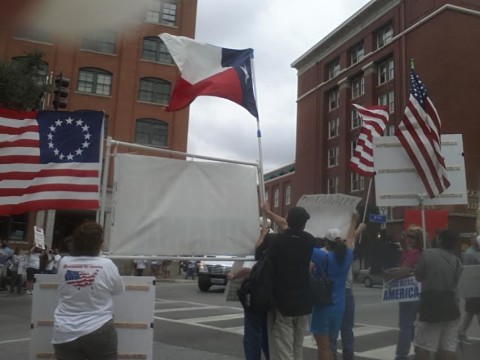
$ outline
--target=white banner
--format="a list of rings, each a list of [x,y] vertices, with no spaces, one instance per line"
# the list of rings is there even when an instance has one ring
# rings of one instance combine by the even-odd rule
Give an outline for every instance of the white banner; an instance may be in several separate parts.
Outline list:
[[[315,237],[323,238],[328,229],[333,228],[339,229],[342,237],[346,237],[350,226],[352,213],[354,213],[357,205],[362,198],[341,194],[316,194],[314,195],[303,195],[297,203],[297,206],[304,207],[310,215],[310,220],[307,222],[305,230],[310,233]]]
[[[156,157],[125,154],[117,154],[115,160],[115,191],[113,201],[112,225],[110,235],[109,251],[115,255],[232,255],[243,256],[254,253],[254,244],[259,235],[257,183],[256,167],[226,163],[178,160]]]
[[[421,289],[421,284],[416,281],[415,276],[411,276],[405,278],[394,280],[384,281],[382,292],[382,302],[404,302],[419,301]]]

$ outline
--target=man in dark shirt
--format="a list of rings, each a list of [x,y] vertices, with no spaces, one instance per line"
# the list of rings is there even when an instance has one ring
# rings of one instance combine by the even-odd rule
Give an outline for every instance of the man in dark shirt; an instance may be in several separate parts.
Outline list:
[[[309,267],[312,250],[315,245],[315,238],[310,234],[304,231],[305,226],[310,216],[304,208],[298,207],[292,208],[288,213],[286,219],[272,212],[268,204],[263,204],[262,208],[267,216],[278,225],[283,232],[278,234],[267,234],[262,245],[256,250],[260,252],[268,249],[268,255],[272,261],[274,270],[274,295],[275,309],[270,310],[268,316],[268,333],[270,353],[270,358],[278,360],[298,360],[303,359],[303,343],[307,321],[307,316],[312,312],[312,306],[309,283],[310,279]]]

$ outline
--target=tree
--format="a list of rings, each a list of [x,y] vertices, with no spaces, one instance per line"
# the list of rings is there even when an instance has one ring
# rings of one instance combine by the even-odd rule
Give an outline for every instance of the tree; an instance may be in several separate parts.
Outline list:
[[[49,86],[46,82],[45,75],[42,75],[42,70],[44,69],[45,63],[42,59],[44,55],[41,51],[36,51],[31,53],[27,53],[26,56],[18,58],[14,61],[0,63],[0,107],[18,110],[36,110],[41,108],[42,98],[49,90]]]

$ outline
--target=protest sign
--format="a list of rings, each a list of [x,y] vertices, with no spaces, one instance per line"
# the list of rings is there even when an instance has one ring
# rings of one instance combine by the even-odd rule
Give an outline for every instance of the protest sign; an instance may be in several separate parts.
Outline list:
[[[39,227],[35,226],[34,227],[34,242],[36,247],[43,249],[45,249],[45,238],[43,229]]]
[[[403,302],[418,301],[420,297],[421,288],[421,284],[417,282],[414,276],[404,278],[400,279],[393,279],[388,281],[384,281],[382,292],[382,302]]]

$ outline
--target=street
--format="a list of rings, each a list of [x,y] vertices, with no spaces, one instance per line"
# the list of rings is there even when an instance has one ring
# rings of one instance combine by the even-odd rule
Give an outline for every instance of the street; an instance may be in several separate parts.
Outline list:
[[[222,287],[214,287],[208,292],[204,293],[199,291],[195,282],[182,280],[166,282],[158,282],[156,289],[154,344],[154,359],[188,360],[192,359],[199,360],[217,359],[232,360],[243,359],[242,339],[243,329],[243,310],[238,302],[225,302]],[[380,288],[366,288],[356,283],[354,290],[356,301],[356,315],[355,338],[356,360],[393,359],[397,335],[397,303],[380,303]],[[0,360],[21,360],[28,359],[30,314],[31,310],[31,296],[13,296],[0,292]],[[459,359],[477,359],[480,346],[480,326],[474,321],[468,333],[473,344],[463,346],[459,351]],[[316,350],[311,336],[306,335],[304,359],[309,360],[316,359]]]

